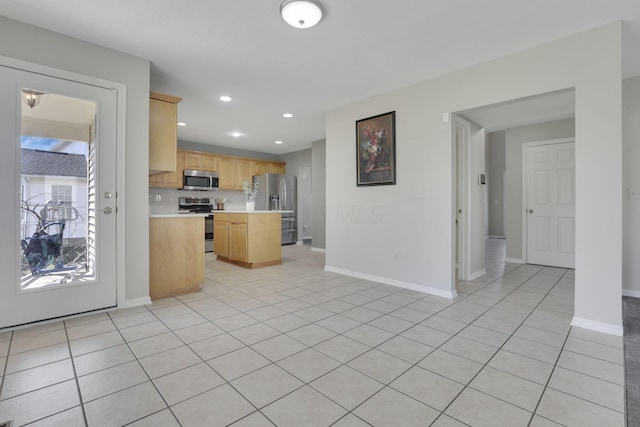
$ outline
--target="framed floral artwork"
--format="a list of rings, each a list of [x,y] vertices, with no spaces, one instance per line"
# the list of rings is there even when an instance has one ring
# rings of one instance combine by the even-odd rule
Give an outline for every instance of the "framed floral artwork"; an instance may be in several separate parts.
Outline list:
[[[395,146],[395,111],[378,115],[356,121],[357,176],[357,186],[386,185],[396,185]]]

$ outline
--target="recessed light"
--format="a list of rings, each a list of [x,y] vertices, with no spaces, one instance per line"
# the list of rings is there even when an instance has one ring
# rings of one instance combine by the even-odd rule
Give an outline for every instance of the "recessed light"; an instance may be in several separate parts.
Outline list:
[[[282,116],[285,118],[292,118],[293,116],[293,114],[289,113],[284,113]]]
[[[275,141],[275,144],[283,144],[283,141],[279,140]]]
[[[239,132],[233,132],[232,135],[233,137],[237,137],[236,138],[241,136],[241,133]]]
[[[226,95],[223,95],[219,97],[219,100],[224,102],[228,102],[232,101],[232,99],[231,97]]]
[[[187,126],[187,124],[183,122],[179,122],[178,121],[177,126],[183,127]]]

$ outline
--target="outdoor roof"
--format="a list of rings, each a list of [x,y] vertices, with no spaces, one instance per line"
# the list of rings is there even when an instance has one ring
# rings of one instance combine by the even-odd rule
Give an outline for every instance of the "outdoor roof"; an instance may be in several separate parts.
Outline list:
[[[21,149],[22,161],[22,175],[59,176],[82,177],[87,177],[87,162],[83,155],[27,149]]]

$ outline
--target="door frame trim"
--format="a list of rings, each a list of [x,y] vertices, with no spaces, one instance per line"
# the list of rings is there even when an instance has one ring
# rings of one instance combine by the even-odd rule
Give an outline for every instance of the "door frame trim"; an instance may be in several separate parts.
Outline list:
[[[569,143],[575,143],[576,139],[575,137],[571,137],[567,138],[562,138],[558,139],[529,142],[521,144],[522,168],[521,167],[522,179],[522,196],[521,200],[522,204],[521,212],[522,218],[522,259],[525,265],[528,260],[528,224],[527,207],[528,196],[527,185],[528,181],[527,170],[527,149],[531,147]]]
[[[116,116],[116,220],[116,301],[117,307],[122,308],[126,307],[126,280],[125,268],[126,264],[125,243],[126,232],[125,227],[126,210],[125,203],[125,189],[126,117],[127,85],[81,74],[57,68],[0,55],[0,65],[18,70],[42,75],[107,89],[115,92],[117,109]]]
[[[454,212],[453,224],[454,226],[453,239],[454,243],[453,258],[453,289],[455,289],[456,281],[455,268],[456,270],[456,252],[459,251],[458,270],[458,280],[469,280],[470,268],[470,225],[471,219],[469,208],[471,204],[470,197],[469,183],[470,163],[470,138],[471,126],[469,122],[459,115],[454,113],[452,123],[452,137],[454,172],[453,174],[455,195],[455,200],[453,200]],[[461,201],[461,211],[460,220],[458,226],[458,237],[456,240],[455,222],[458,217],[457,206],[457,200],[459,197]],[[462,130],[463,137],[460,143],[461,148],[460,153],[456,136],[456,130],[458,127]],[[464,167],[459,167],[461,163]]]

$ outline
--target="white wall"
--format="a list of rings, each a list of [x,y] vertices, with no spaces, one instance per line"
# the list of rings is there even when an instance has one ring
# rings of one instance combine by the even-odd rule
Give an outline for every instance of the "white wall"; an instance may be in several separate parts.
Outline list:
[[[623,81],[623,181],[624,198],[623,207],[624,228],[623,239],[623,287],[625,294],[636,297],[640,297],[640,200],[630,200],[628,194],[629,189],[640,193],[640,142],[640,77],[636,77]]]
[[[576,87],[576,247],[576,288],[574,325],[621,334],[622,178],[621,119],[621,23],[617,22],[434,79],[328,111],[326,137],[328,166],[331,171],[327,179],[327,245],[326,268],[444,295],[454,293],[453,244],[454,230],[451,123],[443,123],[442,113],[460,111],[548,92]],[[354,126],[356,120],[394,110],[396,115],[397,157],[397,185],[359,188],[355,184]],[[414,198],[415,190],[424,190],[425,198]]]
[[[326,140],[319,140],[312,142],[312,207],[313,211],[312,218],[312,247],[315,249],[324,250],[326,246],[326,150]]]
[[[125,156],[127,160],[122,169],[122,174],[116,178],[120,181],[125,180],[125,190],[126,214],[124,221],[127,232],[125,241],[126,265],[117,267],[125,269],[126,293],[127,300],[134,300],[149,296],[149,284],[148,210],[147,198],[148,190],[148,137],[149,87],[150,65],[149,61],[19,22],[0,16],[0,55],[93,77],[125,84],[127,88],[126,112],[126,141]],[[0,163],[8,159],[0,159]]]
[[[506,166],[506,161],[505,157],[506,151],[505,145],[506,139],[506,131],[490,132],[487,136],[485,151],[486,155],[488,205],[488,229],[487,234],[493,236],[500,236],[504,237],[504,174]]]
[[[562,120],[508,129],[505,132],[505,159],[506,163],[505,184],[505,216],[504,223],[506,242],[506,256],[508,260],[515,262],[523,262],[523,247],[522,182],[522,147],[524,143],[575,137],[575,119]]]

